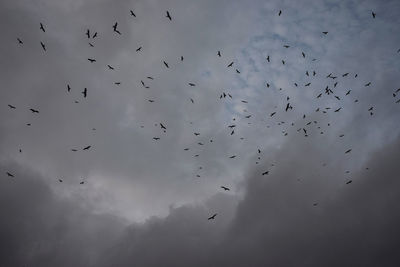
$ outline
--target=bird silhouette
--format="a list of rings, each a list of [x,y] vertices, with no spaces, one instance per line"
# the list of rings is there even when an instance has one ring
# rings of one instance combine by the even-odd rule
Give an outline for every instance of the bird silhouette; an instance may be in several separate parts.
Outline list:
[[[89,40],[90,38],[90,31],[91,30],[87,29],[86,34],[88,38]]]
[[[81,92],[83,95],[85,99],[87,96],[87,88],[84,88],[84,91]]]
[[[92,63],[96,62],[96,59],[88,58],[88,60],[91,64]]]
[[[7,176],[10,177],[14,177],[14,175],[12,173],[8,172],[6,172]]]
[[[41,46],[44,51],[46,51],[46,47],[44,43],[42,42],[40,42]]]
[[[208,217],[208,220],[214,220],[217,215],[217,213],[213,214],[212,216]]]
[[[19,44],[23,44],[23,41],[19,38],[17,38],[17,40]]]
[[[92,147],[90,145],[85,147],[84,146],[83,150],[88,150]]]
[[[353,150],[351,149],[349,149],[345,151],[345,154],[349,153]]]
[[[43,24],[41,22],[40,24],[40,28],[44,33],[45,31],[45,29]]]
[[[218,51],[217,54],[220,58],[221,57],[221,53],[222,52]]]
[[[166,16],[171,22],[172,20],[172,19],[170,15],[169,11],[166,11]]]
[[[373,18],[377,17],[376,16],[376,13],[375,13],[372,11],[371,13]]]
[[[30,108],[30,111],[33,113],[39,113],[39,111],[35,109]]]
[[[169,66],[167,62],[163,61],[163,62],[165,66],[165,67],[169,68]]]
[[[141,51],[142,47],[143,46],[141,46],[137,48],[136,51],[137,52]]]
[[[132,11],[134,10],[130,10],[130,12],[131,16],[136,17],[136,14]]]
[[[11,109],[16,109],[16,107],[10,104],[8,104],[8,107]]]
[[[283,11],[279,10],[278,16],[281,16],[282,12]]]
[[[222,186],[220,187],[226,191],[229,191],[230,189],[228,187]]]
[[[234,63],[235,62],[232,62],[228,64],[227,67],[232,67]]]

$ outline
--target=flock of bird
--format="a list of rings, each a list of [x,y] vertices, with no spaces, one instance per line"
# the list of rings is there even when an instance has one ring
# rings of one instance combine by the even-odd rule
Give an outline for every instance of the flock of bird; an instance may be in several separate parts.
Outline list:
[[[316,95],[315,98],[320,99],[323,95],[332,96],[339,101],[344,97],[348,97],[353,90],[348,90],[344,96],[340,96],[334,91],[338,84],[339,77],[346,78],[351,74],[347,72],[340,75],[329,73],[325,78],[333,82],[333,85],[327,85],[326,88]],[[317,121],[307,121],[304,125],[297,129],[297,132],[304,134],[304,138],[309,136],[309,126],[313,124],[320,130],[320,134],[324,134]],[[98,32],[93,32],[88,28],[85,33],[90,47],[94,47],[93,40],[98,36]],[[286,104],[283,111],[288,112],[294,110],[294,104],[290,102],[290,97],[286,96]],[[237,126],[235,117],[233,119],[234,123],[229,125],[229,135],[234,135]],[[118,22],[115,22],[112,26],[113,33],[120,35],[122,34],[118,27]],[[223,92],[219,95],[219,99],[233,98],[232,94],[227,92]],[[400,88],[393,91],[393,97],[396,103],[400,103],[400,98],[397,98]],[[315,70],[311,72],[307,70],[304,74],[309,77],[313,77],[318,74]],[[317,108],[315,112],[327,113],[331,108],[327,107],[325,108]],[[158,124],[161,130],[165,133],[167,130],[166,123],[160,122]],[[81,93],[84,99],[88,97],[88,89],[85,87]],[[165,16],[169,21],[173,20],[169,11],[165,11]],[[41,22],[39,28],[44,34],[46,31],[46,26]],[[372,106],[367,110],[370,116],[374,116],[374,107]],[[37,108],[27,108],[34,114],[40,114]],[[267,64],[271,62],[273,56],[267,55],[265,59]],[[42,41],[39,42],[44,52],[46,52],[46,44]],[[214,220],[218,213],[214,213],[206,219],[210,220]],[[261,159],[260,154],[262,153],[260,149],[257,149],[258,155],[256,165]],[[91,63],[96,63],[97,61],[94,57],[86,59]],[[140,81],[142,86],[147,89],[150,88],[143,80]],[[165,68],[170,68],[170,65],[165,61],[161,62]],[[88,145],[81,148],[81,150],[90,150],[92,146]],[[6,173],[8,177],[15,177],[15,175],[8,170]],[[13,110],[17,109],[16,105],[8,104],[8,107]],[[269,175],[270,170],[265,170],[259,175]],[[343,107],[338,107],[332,111],[336,113],[341,111]],[[224,191],[228,191],[231,189],[226,186],[219,186]],[[235,62],[231,61],[226,67],[233,68]],[[24,41],[19,37],[17,39],[19,45],[23,45]],[[222,52],[218,49],[215,56],[222,57]],[[348,148],[343,154],[350,154],[353,148]],[[274,111],[269,114],[269,117],[274,117],[278,111]],[[107,64],[108,70],[116,70],[113,66]],[[195,87],[196,83],[188,82],[189,87]],[[158,141],[162,137],[155,136],[151,139]],[[312,82],[307,82],[303,87],[310,87]],[[67,92],[71,92],[71,86],[67,83]],[[230,155],[228,159],[234,159],[239,155]],[[130,10],[130,15],[136,17],[135,11]],[[306,59],[306,54],[301,51],[301,57]],[[151,75],[145,78],[149,80],[155,80]],[[139,53],[142,49],[142,45],[135,50]],[[247,115],[243,117],[248,120],[253,115]],[[368,82],[363,85],[367,87],[371,85],[371,82]],[[327,35],[329,31],[322,31],[322,35]],[[242,104],[248,104],[247,100],[241,100]],[[285,121],[279,121],[277,125],[283,125]],[[76,152],[80,149],[72,148],[71,152]],[[282,131],[284,136],[288,135],[288,131]],[[283,11],[279,9],[278,16],[282,15]],[[288,50],[290,46],[285,44],[283,47]],[[375,19],[376,14],[372,11],[372,18]],[[196,137],[201,134],[198,132],[193,132]],[[236,68],[235,73],[240,74],[240,70]],[[293,86],[298,87],[301,86],[296,82]],[[153,103],[154,99],[148,99],[149,103]],[[352,183],[352,180],[347,180],[346,184]],[[180,56],[180,61],[184,60],[184,56]],[[357,78],[358,74],[353,74],[353,78]],[[269,88],[270,84],[267,82],[265,87]],[[306,119],[306,114],[302,114],[302,118]],[[190,148],[184,148],[184,152],[190,150]],[[285,65],[285,60],[281,60],[282,65]],[[190,98],[191,103],[195,102],[193,98]],[[115,85],[120,85],[120,82],[115,82]],[[61,184],[64,179],[58,179]],[[196,143],[202,146],[203,142]],[[83,180],[78,183],[85,184]],[[198,173],[195,177],[201,177]],[[315,207],[319,203],[313,203]],[[199,153],[193,156],[198,157]],[[357,98],[353,102],[358,102]],[[290,124],[294,127],[294,122]],[[18,152],[23,152],[20,148]],[[400,49],[396,52],[400,53]],[[343,137],[343,134],[338,137]],[[210,140],[212,144],[213,139]],[[312,59],[314,62],[316,59]],[[92,130],[96,130],[94,127]],[[27,125],[30,126],[29,122]]]

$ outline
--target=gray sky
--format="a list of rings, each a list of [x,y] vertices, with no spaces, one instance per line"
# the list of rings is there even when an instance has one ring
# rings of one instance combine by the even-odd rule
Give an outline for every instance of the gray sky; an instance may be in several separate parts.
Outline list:
[[[390,266],[398,266],[399,218],[396,208],[400,195],[398,178],[400,153],[399,101],[400,41],[400,3],[396,1],[155,1],[113,1],[109,0],[63,1],[44,0],[37,2],[5,0],[0,3],[1,54],[0,127],[0,204],[2,217],[0,228],[1,266]],[[116,21],[121,35],[114,32],[112,26]],[[171,22],[166,16],[167,9],[172,16]],[[83,89],[87,87],[87,97],[83,98]],[[215,220],[206,219],[216,212]],[[90,29],[90,39],[84,34]]]

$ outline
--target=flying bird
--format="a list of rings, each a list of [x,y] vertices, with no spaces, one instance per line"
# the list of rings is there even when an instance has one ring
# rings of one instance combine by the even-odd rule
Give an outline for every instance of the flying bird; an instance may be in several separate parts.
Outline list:
[[[188,83],[189,85],[193,87],[194,86],[196,85],[193,83]]]
[[[222,52],[218,51],[217,54],[220,58],[221,57],[221,53]]]
[[[44,51],[46,51],[46,47],[44,43],[42,42],[40,42],[41,46]]]
[[[207,219],[209,220],[214,220],[217,215],[217,213],[214,214]]]
[[[327,35],[329,33],[326,31],[321,33],[323,33],[323,34]]]
[[[353,150],[351,149],[347,149],[349,150],[345,151],[345,154],[349,153]]]
[[[16,109],[16,107],[12,105],[8,104],[8,107],[11,109]]]
[[[10,177],[14,177],[14,175],[9,172],[6,172],[7,176]]]
[[[96,59],[88,58],[88,60],[91,64],[92,63],[96,62]]]
[[[161,129],[167,130],[166,129],[166,128],[161,122],[160,125]]]
[[[88,38],[89,40],[90,38],[90,31],[91,30],[87,29],[86,34]]]
[[[141,46],[137,48],[136,51],[137,52],[141,51],[142,47],[143,46]]]
[[[352,183],[352,180],[350,180],[345,183],[348,184]]]
[[[130,10],[130,12],[131,16],[136,17],[135,12],[134,14],[133,10]]]
[[[39,111],[35,109],[30,108],[30,111],[33,113],[39,113]]]
[[[279,10],[278,16],[281,16],[282,12],[283,11]]]
[[[91,145],[84,147],[83,150],[89,150],[91,147]]]
[[[167,62],[163,61],[164,65],[168,68],[169,68],[169,66]]]
[[[222,186],[220,187],[226,191],[229,191],[230,189],[228,187]]]
[[[85,99],[87,96],[87,88],[84,88],[84,91],[81,92],[83,95]]]
[[[170,15],[169,11],[166,11],[166,16],[171,22],[172,19]]]
[[[376,13],[375,13],[372,11],[371,13],[373,18],[377,17],[376,16]]]
[[[19,38],[17,38],[17,40],[19,44],[23,44],[22,40]]]
[[[226,66],[228,67],[232,67],[234,63],[235,62],[231,62],[231,63]]]
[[[41,22],[40,24],[40,28],[44,33],[45,31],[45,29],[43,24]]]

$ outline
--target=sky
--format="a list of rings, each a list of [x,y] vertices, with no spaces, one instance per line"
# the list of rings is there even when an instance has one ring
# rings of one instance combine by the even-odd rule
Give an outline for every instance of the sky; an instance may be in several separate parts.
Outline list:
[[[399,125],[400,109],[400,2],[395,0],[379,1],[300,0],[296,1],[122,0],[39,1],[3,0],[0,4],[1,53],[0,128],[0,266],[319,266],[399,266],[400,220],[396,207],[400,200],[400,129]]]

